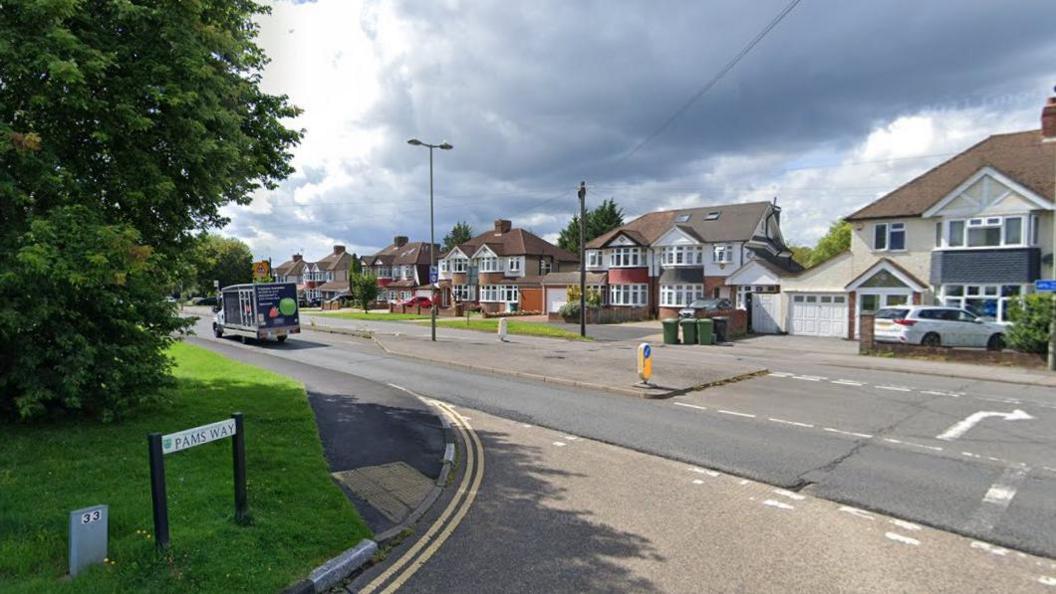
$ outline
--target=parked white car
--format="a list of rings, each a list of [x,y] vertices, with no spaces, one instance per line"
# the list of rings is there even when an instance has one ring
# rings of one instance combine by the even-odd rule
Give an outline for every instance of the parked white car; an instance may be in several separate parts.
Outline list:
[[[1001,350],[1004,346],[1005,325],[980,318],[969,311],[959,308],[935,306],[906,306],[881,309],[875,313],[874,338],[879,342],[896,342],[928,346],[969,347],[984,347],[990,350]]]

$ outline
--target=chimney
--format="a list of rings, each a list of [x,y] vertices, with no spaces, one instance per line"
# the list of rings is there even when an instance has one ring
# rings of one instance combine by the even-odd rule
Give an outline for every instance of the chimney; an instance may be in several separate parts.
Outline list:
[[[302,254],[293,254],[292,259],[294,262],[298,262],[302,261],[303,257]]]
[[[341,245],[335,245],[333,248],[334,253],[339,255],[345,253],[345,246]]]
[[[512,227],[511,221],[503,219],[496,219],[494,222],[494,228],[496,233],[501,234],[506,233],[510,231]]]
[[[393,242],[397,247],[401,247],[408,243],[408,236],[394,236]]]
[[[1042,135],[1044,139],[1049,141],[1056,140],[1056,96],[1048,98],[1047,102],[1043,109],[1042,116]]]

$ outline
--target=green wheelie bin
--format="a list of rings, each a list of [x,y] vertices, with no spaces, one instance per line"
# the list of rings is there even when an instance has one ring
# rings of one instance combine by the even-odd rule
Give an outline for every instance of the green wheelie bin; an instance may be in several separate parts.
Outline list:
[[[683,340],[683,344],[690,345],[697,344],[697,324],[696,319],[684,319],[680,321]]]
[[[665,319],[662,321],[663,329],[663,338],[664,344],[679,344],[678,329],[678,319]]]
[[[701,318],[696,320],[697,324],[697,334],[698,344],[703,345],[710,345],[714,343],[713,328],[713,321],[709,318]]]

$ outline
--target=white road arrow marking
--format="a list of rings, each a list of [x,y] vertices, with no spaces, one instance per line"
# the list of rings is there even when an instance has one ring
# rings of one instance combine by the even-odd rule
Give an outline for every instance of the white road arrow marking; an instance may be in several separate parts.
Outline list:
[[[948,428],[945,432],[937,436],[937,439],[950,441],[956,439],[961,436],[985,418],[992,417],[1001,417],[1005,420],[1028,420],[1036,418],[1020,409],[1017,409],[1010,413],[986,411],[976,412]]]

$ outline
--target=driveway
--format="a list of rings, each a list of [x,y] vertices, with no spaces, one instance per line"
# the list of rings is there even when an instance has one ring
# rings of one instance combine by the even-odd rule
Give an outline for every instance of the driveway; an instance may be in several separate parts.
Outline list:
[[[618,324],[588,324],[586,329],[587,335],[598,341],[609,342],[614,341],[635,340],[661,333],[661,328],[658,323],[654,326],[649,326]],[[548,322],[549,325],[575,333],[579,333],[579,324],[573,324],[561,322]]]

